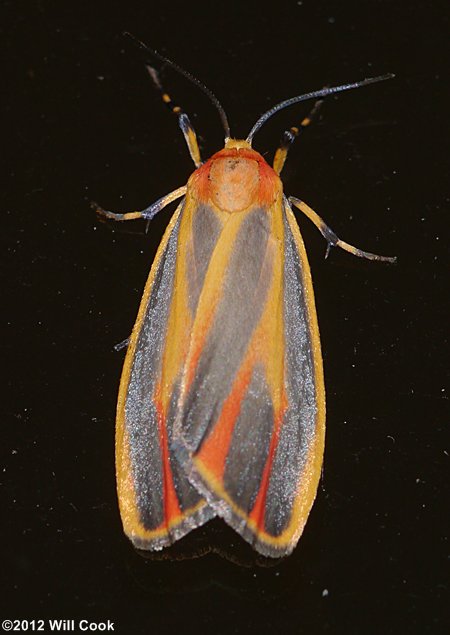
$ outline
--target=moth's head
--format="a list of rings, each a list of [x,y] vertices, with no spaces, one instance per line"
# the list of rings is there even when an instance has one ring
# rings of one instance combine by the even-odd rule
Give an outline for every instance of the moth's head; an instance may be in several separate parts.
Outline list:
[[[251,143],[247,141],[228,138],[223,149],[213,155],[209,160],[193,173],[190,180],[190,186],[194,188],[200,198],[213,204],[221,210],[231,213],[245,210],[255,205],[271,205],[281,193],[281,182],[278,176],[265,160],[263,156],[251,148]]]
[[[235,149],[233,148],[240,150],[242,149],[247,150],[252,150],[251,143],[250,141],[240,139],[226,138],[225,143],[224,150]]]

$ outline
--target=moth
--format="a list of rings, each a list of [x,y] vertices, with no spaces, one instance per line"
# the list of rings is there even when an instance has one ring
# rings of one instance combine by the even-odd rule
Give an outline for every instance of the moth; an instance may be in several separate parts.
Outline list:
[[[116,461],[118,500],[125,533],[138,549],[160,550],[219,515],[261,554],[271,557],[285,556],[295,548],[315,498],[322,467],[325,432],[325,393],[320,341],[311,276],[305,247],[291,207],[304,212],[321,231],[329,246],[338,246],[357,256],[391,262],[396,259],[364,252],[339,239],[304,201],[284,194],[280,176],[290,145],[317,113],[321,100],[299,126],[286,131],[271,166],[252,146],[254,135],[272,115],[284,108],[308,99],[323,100],[325,96],[391,78],[391,74],[319,90],[283,101],[261,116],[245,139],[233,139],[224,110],[214,95],[187,72],[141,43],[145,49],[192,80],[208,95],[219,112],[225,133],[225,146],[203,164],[194,130],[188,117],[171,99],[153,66],[146,67],[164,102],[177,117],[196,169],[185,184],[142,211],[119,214],[94,206],[101,216],[119,221],[152,218],[174,200],[180,200],[154,259],[129,343],[121,379],[117,408]]]

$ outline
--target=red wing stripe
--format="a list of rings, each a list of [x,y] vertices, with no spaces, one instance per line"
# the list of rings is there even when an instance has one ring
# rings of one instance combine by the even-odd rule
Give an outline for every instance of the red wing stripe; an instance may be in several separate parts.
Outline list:
[[[273,431],[270,443],[269,451],[265,467],[262,475],[260,488],[254,506],[248,517],[255,522],[257,527],[261,531],[265,531],[265,526],[264,519],[265,513],[267,492],[275,454],[278,444],[285,411],[287,407],[285,399],[278,415],[274,417]]]
[[[160,403],[157,403],[158,423],[158,427],[160,439],[160,444],[162,455],[163,477],[163,491],[164,513],[164,518],[166,526],[175,518],[182,514],[175,488],[172,472],[169,460],[168,438],[166,426],[166,418],[164,414]]]
[[[225,400],[219,418],[211,433],[202,444],[197,456],[207,469],[213,473],[218,478],[223,478],[225,464],[232,438],[233,432],[241,407],[242,402],[247,392],[248,387],[251,380],[252,370],[252,364],[250,359],[247,359],[237,376],[229,396]]]

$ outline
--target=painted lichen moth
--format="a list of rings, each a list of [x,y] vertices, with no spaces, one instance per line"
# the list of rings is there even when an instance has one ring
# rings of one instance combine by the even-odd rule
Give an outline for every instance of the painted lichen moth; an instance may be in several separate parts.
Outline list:
[[[152,266],[129,343],[121,379],[117,409],[116,466],[119,504],[125,532],[136,548],[159,551],[215,516],[220,516],[261,554],[273,557],[288,555],[297,543],[315,498],[323,459],[325,428],[325,395],[321,351],[311,276],[305,249],[291,206],[305,213],[320,230],[330,246],[338,246],[357,256],[391,262],[395,259],[364,252],[340,240],[308,205],[298,199],[284,196],[280,176],[290,145],[318,110],[319,102],[299,126],[286,131],[271,167],[252,146],[253,137],[267,119],[286,106],[388,79],[388,75],[323,89],[283,101],[260,117],[245,140],[232,139],[226,114],[215,96],[200,82],[158,53],[149,51],[202,87],[218,109],[225,132],[225,147],[202,164],[194,129],[185,113],[173,103],[152,66],[146,66],[165,103],[176,114],[196,168],[186,184],[142,211],[117,214],[95,206],[100,215],[119,221],[152,218],[172,201],[181,199],[163,237]]]

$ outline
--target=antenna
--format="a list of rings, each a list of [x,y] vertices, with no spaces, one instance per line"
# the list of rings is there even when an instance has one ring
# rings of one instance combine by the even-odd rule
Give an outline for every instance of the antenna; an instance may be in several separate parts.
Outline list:
[[[259,118],[251,130],[247,138],[247,142],[251,143],[255,134],[272,115],[281,110],[296,103],[310,99],[324,97],[332,94],[357,88],[378,82],[393,78],[395,75],[391,73],[372,78],[368,78],[354,83],[351,83],[338,86],[325,88],[320,90],[308,93],[288,99],[279,103],[270,109]]]
[[[135,44],[140,48],[168,65],[180,74],[190,81],[204,92],[219,112],[222,125],[224,129],[226,139],[230,138],[231,135],[230,128],[226,114],[222,106],[216,96],[203,83],[190,73],[157,51],[150,48],[135,36],[128,32],[124,32],[124,35],[132,39]]]

